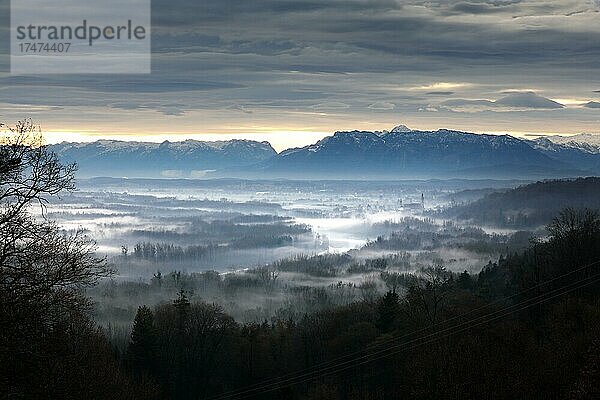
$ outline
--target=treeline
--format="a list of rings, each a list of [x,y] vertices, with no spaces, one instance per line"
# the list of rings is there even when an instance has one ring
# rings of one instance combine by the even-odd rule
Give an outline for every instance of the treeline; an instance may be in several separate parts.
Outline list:
[[[295,236],[311,232],[311,228],[303,224],[291,224],[278,221],[274,223],[256,223],[252,224],[244,223],[235,223],[223,220],[217,221],[207,222],[197,218],[190,218],[185,221],[190,225],[183,230],[145,230],[137,229],[129,231],[129,235],[133,237],[141,237],[151,239],[168,240],[174,242],[185,243],[210,242],[215,243],[232,242],[236,241],[241,244],[246,243],[257,242],[264,238],[282,237],[285,236]]]
[[[390,231],[413,230],[424,232],[437,231],[439,226],[431,219],[427,218],[404,217],[397,221],[392,221],[388,220],[379,222],[373,224],[373,229],[375,232]]]
[[[159,243],[141,242],[134,245],[132,256],[137,259],[156,262],[161,261],[179,262],[190,259],[196,259],[211,258],[220,246],[215,245],[199,246],[190,246],[184,247],[172,244],[173,243]]]
[[[291,245],[294,243],[294,237],[290,235],[282,235],[284,236],[254,237],[247,237],[233,240],[232,242],[225,244],[213,244],[203,245],[181,246],[170,243],[161,242],[157,243],[145,242],[138,242],[133,248],[132,256],[136,259],[154,262],[172,262],[174,263],[192,260],[200,261],[205,260],[214,260],[224,253],[231,250],[248,249],[273,248]]]
[[[450,222],[446,222],[442,227],[435,225],[435,229],[431,226],[425,231],[419,229],[407,228],[391,232],[388,236],[380,235],[376,239],[367,242],[363,249],[370,250],[405,251],[424,250],[431,251],[442,247],[455,248],[460,248],[477,253],[505,253],[509,251],[522,250],[527,246],[533,233],[528,231],[518,231],[511,235],[489,234],[479,227],[463,227],[457,226]]]
[[[129,347],[122,360],[141,379],[156,382],[165,398],[188,399],[204,398],[317,399],[396,399],[469,398],[518,399],[549,398],[596,399],[600,389],[600,373],[597,368],[600,357],[600,216],[599,212],[566,210],[548,228],[550,235],[547,241],[536,243],[524,252],[511,255],[489,265],[479,275],[453,274],[440,267],[430,267],[413,276],[401,275],[399,285],[381,297],[306,315],[297,320],[276,317],[263,323],[238,324],[216,305],[190,301],[183,292],[171,303],[151,308],[141,307],[136,316]]]
[[[100,196],[96,192],[90,200],[100,206],[104,204],[111,204],[111,209],[127,212],[138,212],[146,210],[150,216],[160,214],[159,210],[166,211],[173,208],[184,208],[192,207],[222,213],[265,214],[277,215],[283,210],[281,204],[256,201],[244,201],[238,202],[223,198],[218,200],[202,199],[178,199],[174,197],[159,197],[151,195],[119,193],[109,191]],[[66,193],[61,197],[61,202],[81,205],[81,195],[75,196]],[[142,185],[130,186],[134,192],[148,192],[152,191],[152,185]],[[122,188],[130,184],[130,178],[117,183],[117,187]],[[98,184],[90,182],[81,183],[96,189]],[[101,183],[107,190],[115,187],[110,185],[105,186]],[[186,184],[182,181],[177,181],[177,184]]]
[[[600,209],[600,177],[589,177],[569,180],[558,180],[544,181],[522,186],[508,191],[491,193],[478,200],[466,205],[454,207],[442,212],[440,216],[454,218],[476,224],[518,229],[537,227],[548,224],[556,214],[566,207]]]
[[[180,271],[167,273],[156,272],[149,282],[139,281],[106,281],[86,291],[95,303],[94,312],[95,320],[110,331],[110,336],[116,346],[122,349],[127,340],[128,331],[139,304],[157,304],[171,301],[182,289],[192,302],[200,300],[210,303],[221,304],[226,312],[238,321],[253,322],[268,320],[275,316],[295,320],[307,313],[312,313],[364,299],[375,298],[385,291],[385,282],[378,274],[389,272],[380,270],[371,280],[355,283],[342,277],[321,282],[300,281],[282,279],[281,272],[270,266],[266,266],[236,273],[219,273],[215,271],[209,271],[198,273],[185,273]]]
[[[374,272],[380,272],[387,269],[408,271],[411,268],[411,261],[416,261],[417,258],[406,252],[402,252],[374,258],[359,259],[349,253],[330,253],[311,256],[305,255],[299,255],[279,260],[271,264],[270,267],[278,271],[287,272],[292,272],[320,278],[345,277],[356,274],[366,274]],[[413,269],[418,269],[417,265],[412,265]]]
[[[232,237],[251,237],[266,236],[295,235],[310,232],[311,230],[310,226],[303,224],[291,224],[282,219],[271,216],[264,216],[261,218],[258,216],[242,216],[234,218],[232,221],[224,221],[220,220],[208,222],[198,218],[193,218],[190,220],[191,224],[191,232],[196,233],[204,233],[212,236],[229,238]],[[273,222],[267,223],[270,218],[274,218]]]
[[[303,255],[299,255],[277,261],[272,264],[273,268],[279,271],[292,272],[300,273],[318,277],[336,277],[340,272],[340,268],[348,264],[353,259],[350,255],[346,253],[342,254],[325,254],[313,256]]]

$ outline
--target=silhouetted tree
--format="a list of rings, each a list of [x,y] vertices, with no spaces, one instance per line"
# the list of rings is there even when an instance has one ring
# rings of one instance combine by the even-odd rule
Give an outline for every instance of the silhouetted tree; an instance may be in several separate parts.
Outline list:
[[[130,343],[128,349],[128,357],[134,370],[144,372],[152,372],[155,366],[155,362],[157,341],[157,336],[154,324],[154,319],[152,311],[145,305],[139,307],[133,324]]]
[[[131,393],[127,394],[128,379],[121,375],[108,346],[99,345],[104,339],[86,316],[90,304],[82,290],[112,273],[105,260],[94,257],[95,243],[79,231],[72,235],[63,234],[55,224],[45,219],[45,207],[48,201],[62,192],[74,189],[75,165],[62,165],[56,156],[44,146],[39,128],[28,119],[11,127],[0,125],[5,130],[0,141],[0,398],[81,398],[92,390],[98,398],[130,397]],[[35,205],[41,207],[41,218],[31,215],[30,208]],[[92,373],[105,380],[103,385],[89,379]],[[117,380],[123,385],[120,392]]]
[[[403,300],[403,310],[408,317],[414,322],[419,325],[426,324],[431,325],[435,325],[438,321],[442,312],[447,295],[450,288],[449,284],[451,275],[444,267],[438,266],[424,268],[422,271],[422,276],[417,280],[410,284]]]
[[[88,304],[81,292],[82,288],[93,284],[110,273],[107,264],[94,256],[95,243],[81,232],[69,236],[62,234],[54,223],[33,217],[28,211],[31,206],[37,204],[42,207],[42,214],[49,199],[63,191],[73,189],[74,165],[63,166],[56,157],[43,146],[39,129],[30,121],[24,121],[9,129],[0,142],[0,233],[1,242],[0,255],[0,323],[4,328],[1,334],[22,337],[32,330],[32,322],[40,328],[44,325],[48,327],[71,312],[83,311]]]
[[[600,213],[596,210],[566,208],[548,225],[547,229],[550,236],[551,247],[548,248],[551,260],[558,268],[564,272],[570,269],[590,263],[600,259],[600,249],[596,245],[600,239]]]
[[[377,325],[379,329],[383,332],[388,332],[392,330],[397,317],[398,317],[399,303],[399,297],[397,293],[393,291],[388,291],[381,299],[378,304],[377,309],[378,314],[377,321]]]
[[[466,289],[471,289],[473,286],[473,281],[470,274],[465,270],[459,276],[456,283],[459,288]]]

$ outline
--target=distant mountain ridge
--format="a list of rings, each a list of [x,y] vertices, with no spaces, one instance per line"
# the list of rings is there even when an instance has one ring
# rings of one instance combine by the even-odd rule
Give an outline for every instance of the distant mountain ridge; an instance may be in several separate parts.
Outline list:
[[[564,136],[558,135],[548,136],[544,137],[557,144],[565,145],[575,147],[581,147],[590,149],[594,149],[595,152],[600,152],[600,135],[596,135],[587,133],[583,133],[570,136]]]
[[[594,162],[589,162],[582,166],[562,159],[555,154],[536,148],[533,142],[506,135],[494,135],[478,134],[442,129],[435,131],[411,130],[404,125],[382,133],[365,131],[338,132],[311,145],[284,151],[277,156],[262,163],[258,168],[266,176],[301,178],[302,176],[327,179],[334,178],[368,179],[372,178],[395,179],[424,178],[521,178],[564,177],[591,174],[589,167]]]
[[[435,131],[412,130],[401,124],[390,131],[376,132],[355,130],[336,133],[308,146],[285,150],[278,154],[269,143],[244,140],[233,140],[222,142],[208,142],[194,141],[152,143],[103,140],[91,143],[63,143],[50,146],[64,162],[78,162],[81,176],[146,177],[217,178],[224,177],[262,179],[439,179],[456,178],[479,179],[539,179],[598,175],[600,171],[600,152],[591,144],[579,144],[575,142],[557,143],[547,138],[528,140],[506,135],[479,134],[443,129]]]
[[[274,157],[277,153],[268,142],[261,142],[246,140],[215,141],[211,142],[188,140],[177,142],[166,141],[161,143],[120,141],[114,140],[100,140],[92,143],[74,143],[66,142],[48,146],[52,151],[56,153],[63,162],[78,162],[80,177],[106,176],[121,177],[125,176],[134,177],[202,177],[209,171],[233,167],[242,167],[255,164]]]
[[[573,166],[596,173],[600,170],[600,147],[587,142],[565,141],[553,141],[558,137],[543,137],[531,141],[532,147],[543,154],[559,162],[566,163]]]

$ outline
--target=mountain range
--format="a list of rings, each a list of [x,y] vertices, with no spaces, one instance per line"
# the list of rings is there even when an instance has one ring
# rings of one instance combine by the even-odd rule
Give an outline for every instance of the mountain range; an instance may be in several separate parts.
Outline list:
[[[268,142],[260,142],[244,140],[217,141],[213,142],[190,140],[175,142],[166,141],[161,143],[137,142],[109,140],[101,140],[90,143],[77,143],[65,142],[48,146],[65,163],[77,162],[79,168],[78,176],[83,177],[105,176],[112,177],[174,178],[179,177],[200,178],[213,171],[229,168],[253,165],[274,157],[277,153]]]
[[[581,147],[585,148],[591,151],[600,152],[600,135],[595,135],[587,133],[584,133],[571,136],[559,136],[561,135],[547,136],[546,138],[555,143],[569,146],[574,147]]]
[[[389,131],[380,132],[360,131],[337,132],[314,144],[277,153],[268,142],[237,140],[218,142],[206,142],[191,140],[180,142],[149,143],[102,140],[91,143],[62,143],[49,146],[64,162],[78,162],[81,177],[102,176],[127,177],[182,177],[189,178],[212,177],[318,179],[405,179],[460,178],[532,179],[596,175],[600,173],[600,145],[593,142],[594,137],[544,137],[532,140],[521,139],[507,135],[486,135],[443,129],[432,131],[411,130],[403,124]]]

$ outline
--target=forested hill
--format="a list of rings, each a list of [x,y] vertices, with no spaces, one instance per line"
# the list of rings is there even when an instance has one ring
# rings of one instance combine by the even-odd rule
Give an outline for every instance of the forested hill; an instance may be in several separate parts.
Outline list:
[[[479,224],[502,227],[510,227],[519,228],[540,226],[549,223],[554,216],[562,209],[566,207],[581,208],[600,208],[600,177],[590,177],[571,180],[560,180],[542,181],[522,186],[506,191],[491,193],[476,201],[466,205],[457,206],[443,212],[444,217],[455,218],[459,220],[467,220]]]

